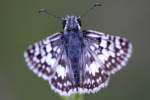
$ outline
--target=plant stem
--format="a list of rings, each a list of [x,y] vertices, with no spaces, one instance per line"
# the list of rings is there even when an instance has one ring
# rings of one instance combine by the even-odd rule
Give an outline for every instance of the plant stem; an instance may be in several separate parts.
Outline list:
[[[81,94],[72,94],[74,95],[63,97],[62,96],[62,100],[84,100],[83,95]]]

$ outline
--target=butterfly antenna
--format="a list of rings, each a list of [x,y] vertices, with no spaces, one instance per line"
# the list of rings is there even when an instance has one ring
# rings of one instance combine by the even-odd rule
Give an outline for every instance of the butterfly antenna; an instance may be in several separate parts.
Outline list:
[[[100,3],[95,3],[95,4],[85,11],[81,16],[81,17],[85,16],[91,11],[95,8],[98,7],[102,6],[102,4]]]
[[[60,20],[62,17],[58,16],[54,15],[56,14],[51,13],[47,10],[42,8],[43,9],[41,9],[37,12],[40,14],[45,14],[49,16],[51,16],[55,18]]]

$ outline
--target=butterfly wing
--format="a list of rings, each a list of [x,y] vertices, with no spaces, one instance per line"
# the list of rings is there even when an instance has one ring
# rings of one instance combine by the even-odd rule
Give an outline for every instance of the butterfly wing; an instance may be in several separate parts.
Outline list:
[[[127,62],[129,57],[130,57],[132,49],[132,45],[131,44],[127,39],[116,36],[109,35],[102,33],[90,30],[88,30],[83,32],[85,48],[83,50],[83,54],[81,55],[80,62],[80,84],[77,88],[74,82],[74,74],[71,67],[70,60],[67,56],[63,46],[62,33],[57,33],[41,41],[36,43],[28,48],[25,52],[24,55],[27,63],[30,69],[36,74],[46,80],[48,80],[51,87],[54,91],[59,93],[61,95],[69,95],[73,93],[85,93],[96,92],[107,85],[110,75],[113,74],[122,68]]]
[[[49,83],[51,87],[54,91],[59,93],[61,95],[71,95],[69,94],[74,93],[73,91],[74,79],[72,70],[70,64],[70,60],[67,58],[66,53],[63,46],[62,33],[57,33],[53,35],[48,37],[47,38],[32,45],[25,51],[24,55],[26,62],[27,63],[29,68],[36,74],[40,77],[41,77],[45,80],[49,81]]]
[[[80,87],[80,91],[78,92],[85,93],[93,93],[98,91],[102,88],[106,87],[108,83],[110,75],[113,74],[122,68],[127,62],[129,57],[130,57],[132,49],[132,46],[130,42],[126,39],[121,37],[109,35],[103,33],[90,30],[86,30],[88,31],[83,31],[84,41],[85,45],[86,45],[83,51],[83,54],[81,60],[81,64],[84,68],[83,73],[83,81],[81,86]]]
[[[28,47],[28,48],[24,53],[25,60],[29,68],[36,74],[40,77],[41,77],[46,80],[48,80],[50,75],[51,76],[54,73],[56,68],[57,68],[57,64],[56,66],[58,60],[61,56],[62,50],[61,51],[62,43],[61,39],[62,33],[57,32],[59,33],[55,33],[55,34],[50,36],[45,39],[34,44]]]
[[[64,49],[62,53],[62,54],[59,60],[58,61],[56,70],[55,68],[55,72],[54,74],[49,81],[49,83],[51,87],[53,90],[61,95],[65,96],[69,96],[71,94],[77,92],[72,90],[74,90],[74,77],[70,62],[70,58],[69,60],[68,57],[67,58],[66,53]]]
[[[108,73],[106,73],[103,69],[104,66],[102,61],[98,59],[97,55],[92,51],[91,51],[89,47],[88,46],[83,50],[83,54],[81,58],[82,58],[81,61],[82,62],[81,65],[82,65],[84,70],[81,70],[83,71],[79,73],[83,76],[82,78],[82,82],[80,86],[78,91],[80,92],[78,93],[92,93],[90,92],[94,93],[98,91],[102,88],[106,87],[108,83],[109,79],[109,77]]]
[[[122,37],[116,36],[105,34],[104,33],[91,30],[89,30],[84,32],[84,35],[88,43],[89,48],[96,56],[101,62],[103,66],[103,70],[104,70],[109,74],[113,74],[119,70],[124,66],[125,66],[127,62],[131,55],[132,51],[132,45],[127,39]]]

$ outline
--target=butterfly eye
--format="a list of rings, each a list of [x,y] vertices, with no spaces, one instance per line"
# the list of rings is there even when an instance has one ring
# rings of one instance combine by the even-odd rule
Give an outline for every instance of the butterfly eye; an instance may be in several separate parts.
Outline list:
[[[63,23],[63,29],[64,29],[66,24],[66,20],[63,20],[62,25]]]

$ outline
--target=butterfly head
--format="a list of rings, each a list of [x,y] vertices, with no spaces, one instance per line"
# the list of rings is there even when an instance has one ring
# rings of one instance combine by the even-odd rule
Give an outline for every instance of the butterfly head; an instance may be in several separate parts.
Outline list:
[[[67,16],[63,18],[63,27],[65,31],[76,31],[80,30],[81,26],[81,22],[80,17],[76,16]]]

